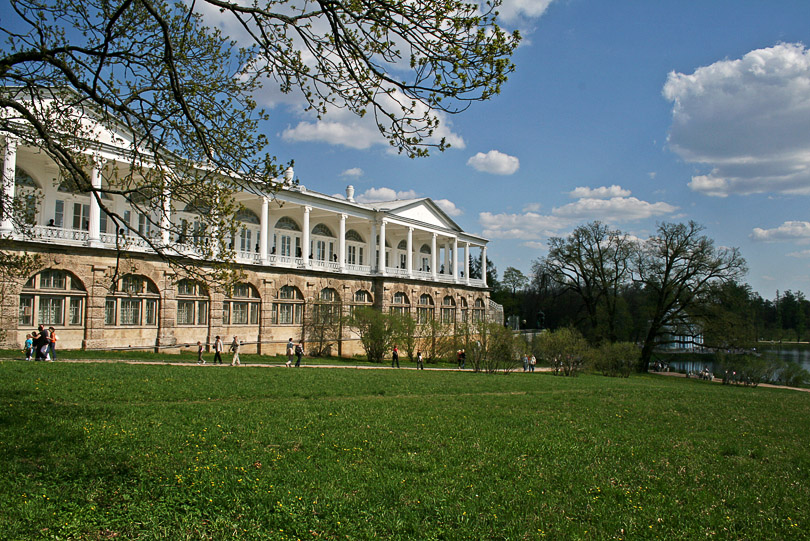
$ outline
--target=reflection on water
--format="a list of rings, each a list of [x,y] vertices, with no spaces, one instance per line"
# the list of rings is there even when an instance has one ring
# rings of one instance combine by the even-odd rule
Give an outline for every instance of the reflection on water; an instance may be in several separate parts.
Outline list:
[[[794,348],[768,349],[762,348],[759,352],[767,354],[775,354],[783,360],[797,363],[805,369],[810,371],[810,350]],[[710,361],[691,360],[687,361],[683,360],[679,360],[677,355],[668,358],[671,371],[684,372],[701,372],[705,366],[711,371],[718,375],[719,371],[715,369],[714,364]],[[712,358],[707,355],[707,359]]]

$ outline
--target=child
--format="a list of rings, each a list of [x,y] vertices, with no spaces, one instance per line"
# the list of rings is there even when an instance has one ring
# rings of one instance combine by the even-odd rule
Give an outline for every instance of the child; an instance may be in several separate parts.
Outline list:
[[[26,356],[26,361],[31,361],[34,352],[32,335],[27,333],[24,347],[24,351]]]
[[[200,341],[197,342],[198,354],[198,359],[197,364],[205,364],[205,361],[203,357],[203,346]]]

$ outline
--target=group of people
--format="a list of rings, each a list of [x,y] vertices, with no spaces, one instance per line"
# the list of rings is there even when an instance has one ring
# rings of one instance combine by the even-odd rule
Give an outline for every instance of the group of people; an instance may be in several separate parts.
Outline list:
[[[287,344],[286,349],[287,361],[285,364],[286,368],[292,366],[293,356],[296,358],[295,367],[300,367],[301,360],[304,353],[303,346],[303,342],[299,342],[296,344],[293,343],[293,339],[290,337]]]
[[[26,340],[24,346],[24,351],[27,361],[34,359],[38,361],[55,361],[55,349],[57,338],[54,327],[45,328],[43,324],[39,324],[38,330],[26,335]]]
[[[239,354],[242,343],[238,338],[238,336],[234,336],[229,348],[233,355],[231,363],[231,366],[236,366],[241,365]],[[218,334],[213,345],[214,357],[212,364],[223,364],[222,355],[224,351],[224,344],[220,336]],[[203,356],[204,350],[204,345],[198,340],[197,345],[198,359],[197,364],[207,364]]]

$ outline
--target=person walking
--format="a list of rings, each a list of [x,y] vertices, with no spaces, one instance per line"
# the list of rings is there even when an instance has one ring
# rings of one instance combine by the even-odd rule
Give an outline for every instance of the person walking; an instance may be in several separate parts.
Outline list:
[[[417,351],[416,359],[417,361],[417,369],[419,369],[424,370],[423,357],[421,351]]]
[[[399,363],[399,354],[398,349],[396,345],[393,346],[392,355],[392,369],[396,363],[396,368],[400,368]]]
[[[458,350],[457,351],[457,365],[458,369],[461,369],[462,365],[462,350],[460,349]]]
[[[240,358],[239,360],[240,343],[237,336],[235,336],[231,345],[231,351],[233,352],[233,356],[231,366],[241,365]]]
[[[26,338],[23,350],[25,354],[25,361],[31,361],[33,354],[33,339],[30,333],[25,336]]]
[[[530,372],[534,372],[535,370],[536,361],[536,357],[532,354],[529,361],[530,371]]]
[[[55,361],[55,349],[57,338],[54,327],[49,327],[49,350],[48,350],[50,361],[53,362]]]
[[[529,363],[528,356],[524,353],[522,357],[523,369],[524,372],[527,372],[529,368]]]
[[[303,347],[303,343],[299,342],[295,347],[294,351],[296,358],[295,368],[296,367],[300,367],[301,359],[304,353]]]
[[[38,338],[34,341],[35,351],[35,356],[36,360],[48,360],[48,354],[50,346],[50,338],[48,329],[45,329],[44,325],[40,324],[38,328]]]
[[[461,369],[465,369],[466,365],[466,353],[464,349],[462,349],[461,352],[460,356],[461,364]]]
[[[285,364],[286,367],[290,367],[292,365],[292,361],[295,349],[295,345],[290,337],[287,344],[286,349],[287,360]]]
[[[197,351],[198,355],[197,364],[200,365],[204,365],[205,361],[203,357],[203,346],[200,340],[197,343]]]
[[[223,363],[221,355],[224,348],[223,343],[219,335],[217,335],[215,340],[214,347],[214,358],[212,364],[217,364],[217,360],[222,365]]]

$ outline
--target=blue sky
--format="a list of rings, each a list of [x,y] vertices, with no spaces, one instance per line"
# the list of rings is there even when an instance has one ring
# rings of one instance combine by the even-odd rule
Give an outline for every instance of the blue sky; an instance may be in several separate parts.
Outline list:
[[[419,161],[392,154],[368,125],[339,113],[320,122],[303,114],[293,98],[285,104],[268,95],[272,119],[266,128],[276,156],[296,159],[296,176],[308,188],[327,193],[342,193],[349,183],[366,199],[427,196],[440,203],[464,229],[490,238],[488,254],[501,272],[509,265],[529,273],[533,261],[545,254],[549,236],[565,236],[577,225],[598,219],[645,239],[660,221],[698,221],[717,245],[739,247],[750,268],[746,281],[765,298],[774,298],[778,289],[810,292],[810,218],[807,207],[810,184],[810,49],[810,1],[721,1],[703,2],[546,0],[506,0],[502,9],[504,27],[521,29],[525,39],[514,57],[517,68],[501,95],[462,114],[443,118],[446,132],[458,145]]]

